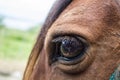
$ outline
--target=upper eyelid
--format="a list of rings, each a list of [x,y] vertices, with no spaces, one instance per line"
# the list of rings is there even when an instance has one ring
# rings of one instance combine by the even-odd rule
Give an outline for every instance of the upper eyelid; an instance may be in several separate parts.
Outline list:
[[[73,37],[73,36],[60,36],[55,38],[55,39],[52,40],[52,42],[62,42],[63,40],[68,39],[69,37]],[[71,38],[70,39],[71,39]]]
[[[83,43],[86,47],[87,49],[90,45],[90,43],[83,37],[76,35],[61,35],[63,36],[58,36],[54,37],[52,41],[54,43],[58,43],[56,42],[60,43],[65,39],[67,38],[65,37],[73,37],[77,39],[79,41]]]
[[[54,39],[53,38],[52,42],[63,42],[61,41],[65,38],[63,37],[59,37]]]
[[[74,37],[77,39],[78,39],[78,37],[82,39],[83,40],[87,40],[85,41],[89,42],[89,39],[83,35],[81,34],[69,33],[54,33],[54,35],[52,37],[53,40],[58,38],[59,37],[60,37],[62,41],[65,37],[65,36]],[[59,38],[59,40],[60,40],[60,39]]]
[[[58,36],[53,38],[52,42],[63,42],[61,41],[69,37],[73,37],[77,39],[78,40],[80,40],[84,42],[85,41],[86,42],[88,41],[84,38],[80,36],[74,35],[70,36],[72,35],[65,35],[61,36]]]

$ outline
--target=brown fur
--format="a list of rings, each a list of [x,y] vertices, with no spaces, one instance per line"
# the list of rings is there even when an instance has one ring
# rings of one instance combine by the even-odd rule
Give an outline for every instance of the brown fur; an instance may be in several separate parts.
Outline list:
[[[73,0],[70,5],[66,8],[67,5],[59,11],[55,11],[55,10],[60,7],[54,7],[53,12],[55,13],[49,13],[53,16],[49,16],[40,34],[31,54],[25,73],[24,78],[24,80],[108,80],[110,76],[113,72],[116,67],[120,64],[120,0]],[[58,63],[51,65],[49,65],[49,57],[50,53],[51,41],[54,37],[55,36],[61,35],[65,35],[67,34],[73,34],[81,36],[85,38],[89,44],[90,46],[86,53],[87,53],[85,60],[81,63],[78,63],[78,65],[67,66],[61,65]],[[62,72],[65,70],[72,70],[79,71],[80,69],[80,73],[73,74],[69,74]],[[58,5],[59,2],[55,4]],[[63,3],[59,5],[59,6],[63,4]]]

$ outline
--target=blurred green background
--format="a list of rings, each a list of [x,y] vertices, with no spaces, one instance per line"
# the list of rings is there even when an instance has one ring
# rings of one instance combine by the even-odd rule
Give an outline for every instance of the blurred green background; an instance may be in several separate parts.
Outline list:
[[[39,27],[35,27],[30,29],[26,31],[24,31],[13,29],[6,28],[5,26],[1,25],[0,26],[0,59],[15,60],[25,60],[29,57],[28,56],[30,53],[36,39],[38,31],[39,31]]]
[[[55,0],[0,0],[0,80],[22,80],[22,79],[26,65],[27,65],[28,58],[34,45],[36,41],[36,39],[40,31],[40,29],[46,18],[49,11]]]
[[[24,31],[25,30],[23,30],[8,28],[1,23],[0,24],[0,65],[1,63],[0,68],[0,80],[22,80],[22,78],[25,68],[27,64],[28,59],[35,42],[39,32],[40,32],[40,26],[33,27],[29,29]]]

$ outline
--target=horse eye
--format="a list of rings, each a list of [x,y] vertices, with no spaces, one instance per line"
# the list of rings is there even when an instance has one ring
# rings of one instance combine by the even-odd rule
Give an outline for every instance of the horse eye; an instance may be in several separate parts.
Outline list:
[[[54,48],[55,49],[54,52],[53,56],[54,54],[53,58],[57,58],[53,60],[71,61],[74,60],[77,58],[81,58],[83,55],[86,48],[85,44],[83,40],[81,40],[81,38],[69,36],[61,36],[63,37],[58,37],[52,40],[52,41],[55,45]]]
[[[82,52],[84,47],[83,46],[82,42],[81,42],[74,38],[68,39],[70,38],[65,38],[67,39],[63,39],[61,43],[60,48],[61,56],[68,58],[72,58],[78,56],[76,55],[80,55],[78,54]]]

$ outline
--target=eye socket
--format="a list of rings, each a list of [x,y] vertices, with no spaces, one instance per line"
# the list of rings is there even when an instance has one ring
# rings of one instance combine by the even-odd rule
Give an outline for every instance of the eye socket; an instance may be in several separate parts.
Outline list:
[[[79,37],[67,36],[63,36],[55,38],[51,41],[53,42],[55,46],[54,45],[53,57],[51,58],[55,58],[52,60],[57,60],[68,61],[72,61],[78,59],[76,58],[81,58],[84,54],[86,47],[86,45],[83,39]]]

